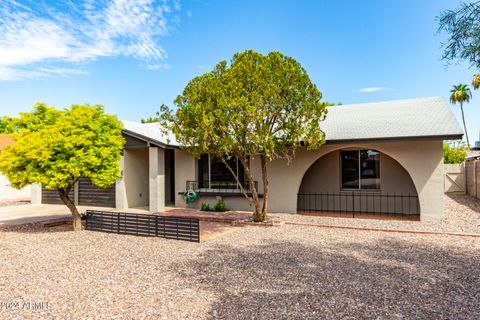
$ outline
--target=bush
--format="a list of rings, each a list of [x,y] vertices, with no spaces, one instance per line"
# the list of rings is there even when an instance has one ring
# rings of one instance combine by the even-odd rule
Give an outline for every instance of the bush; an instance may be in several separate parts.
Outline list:
[[[225,212],[226,210],[226,206],[224,201],[223,200],[219,200],[215,205],[214,208],[216,212]]]
[[[201,211],[213,211],[213,210],[210,206],[210,205],[206,203],[202,203],[201,206]]]
[[[463,141],[458,140],[456,141],[452,141],[444,142],[443,147],[444,164],[459,164],[464,162],[466,157],[467,157],[467,153],[468,149]]]

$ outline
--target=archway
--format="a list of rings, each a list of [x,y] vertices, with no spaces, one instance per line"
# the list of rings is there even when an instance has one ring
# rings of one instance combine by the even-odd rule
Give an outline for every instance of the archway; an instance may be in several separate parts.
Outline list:
[[[382,216],[418,220],[420,213],[420,206],[416,187],[409,173],[397,160],[380,150],[357,146],[353,147],[341,146],[321,155],[305,171],[299,186],[297,198],[297,212],[309,212],[322,213],[326,215],[367,217],[368,216]]]

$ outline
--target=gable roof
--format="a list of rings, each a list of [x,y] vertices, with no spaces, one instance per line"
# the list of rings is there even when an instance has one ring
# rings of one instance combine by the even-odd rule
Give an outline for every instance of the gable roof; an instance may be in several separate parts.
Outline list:
[[[173,134],[165,135],[161,132],[159,123],[141,123],[129,121],[122,121],[125,128],[124,133],[125,133],[134,137],[148,142],[161,147],[178,147],[179,145],[174,135]]]
[[[320,125],[326,136],[327,142],[335,143],[357,140],[379,140],[433,138],[444,139],[461,139],[463,131],[448,105],[442,97],[432,97],[426,98],[390,101],[373,103],[333,106],[328,108],[327,118]]]
[[[328,107],[328,113],[326,119],[320,123],[321,129],[325,132],[327,143],[339,143],[355,141],[382,140],[423,139],[462,139],[463,131],[448,105],[442,97],[431,97],[426,98],[388,101],[384,102],[344,105]],[[159,123],[142,123],[127,121],[123,121],[125,128],[124,133],[161,147],[180,147],[173,134],[165,135],[161,133]]]

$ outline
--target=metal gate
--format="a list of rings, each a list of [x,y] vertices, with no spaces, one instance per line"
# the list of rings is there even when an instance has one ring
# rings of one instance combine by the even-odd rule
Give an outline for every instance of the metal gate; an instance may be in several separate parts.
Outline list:
[[[115,208],[116,205],[115,200],[115,185],[106,189],[102,189],[96,188],[88,178],[81,178],[78,182],[78,204],[84,206],[89,206],[106,207]]]
[[[43,187],[42,188],[42,203],[45,204],[64,204],[60,197],[58,190],[54,189],[47,189]],[[73,187],[71,191],[69,194],[69,198],[73,201],[74,197]]]

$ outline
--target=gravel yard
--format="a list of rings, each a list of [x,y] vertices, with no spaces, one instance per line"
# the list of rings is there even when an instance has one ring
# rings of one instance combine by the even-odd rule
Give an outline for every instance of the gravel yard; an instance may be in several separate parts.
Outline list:
[[[157,238],[146,238],[85,231],[77,233],[60,229],[11,228],[0,232],[0,318],[94,318],[211,319],[372,318],[389,319],[415,318],[424,319],[480,319],[480,239],[471,237],[419,235],[329,229],[305,226],[282,225],[277,227],[237,227],[222,236],[200,244]],[[20,304],[26,302],[44,302],[43,309],[32,310]]]
[[[285,214],[277,214],[271,215],[283,221],[305,223],[311,223],[342,226],[395,229],[428,231],[451,232],[480,234],[480,200],[474,198],[463,194],[446,194],[444,197],[444,216],[441,221],[427,222],[411,221],[389,220],[363,219],[313,216]]]

